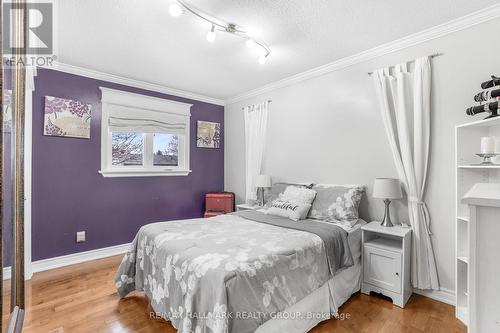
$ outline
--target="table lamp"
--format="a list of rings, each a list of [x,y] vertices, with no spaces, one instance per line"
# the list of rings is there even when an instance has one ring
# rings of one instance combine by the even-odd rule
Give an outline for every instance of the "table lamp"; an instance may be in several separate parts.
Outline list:
[[[271,186],[271,177],[268,175],[257,175],[255,179],[255,183],[254,184],[257,189],[257,198],[259,206],[264,206],[264,194],[265,188],[270,188]]]
[[[394,227],[391,220],[389,206],[391,202],[391,199],[402,199],[402,193],[401,184],[398,179],[384,178],[376,178],[374,183],[373,198],[380,198],[384,199],[385,207],[385,212],[383,220],[381,225],[385,227]]]

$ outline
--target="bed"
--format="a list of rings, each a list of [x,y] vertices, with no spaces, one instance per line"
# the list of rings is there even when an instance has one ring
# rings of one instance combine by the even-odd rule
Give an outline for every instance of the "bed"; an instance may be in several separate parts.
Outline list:
[[[144,291],[157,315],[171,322],[178,332],[306,332],[323,320],[329,319],[346,300],[360,288],[361,226],[365,222],[360,220],[351,228],[309,219],[296,222],[281,217],[271,216],[258,211],[247,211],[206,219],[195,219],[155,223],[142,227],[136,236],[129,251],[124,257],[116,275],[115,282],[118,293],[122,297],[135,290]]]

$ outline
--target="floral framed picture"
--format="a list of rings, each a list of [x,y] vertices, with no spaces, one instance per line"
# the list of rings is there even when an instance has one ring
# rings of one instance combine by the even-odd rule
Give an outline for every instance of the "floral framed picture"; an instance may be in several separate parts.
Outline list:
[[[209,122],[205,121],[197,121],[197,147],[204,148],[220,148],[220,140],[221,136],[220,129],[220,123]]]
[[[50,96],[45,96],[44,123],[44,135],[49,136],[56,136],[80,138],[90,139],[91,110],[92,106],[78,101]]]

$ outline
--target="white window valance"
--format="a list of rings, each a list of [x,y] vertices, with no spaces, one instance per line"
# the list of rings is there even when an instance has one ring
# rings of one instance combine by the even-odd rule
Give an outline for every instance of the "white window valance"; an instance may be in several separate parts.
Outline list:
[[[128,118],[116,117],[110,116],[108,124],[109,128],[112,132],[119,131],[135,131],[145,133],[156,133],[166,131],[170,133],[181,134],[185,132],[186,126],[185,122],[169,122],[159,121],[151,119],[146,119]]]

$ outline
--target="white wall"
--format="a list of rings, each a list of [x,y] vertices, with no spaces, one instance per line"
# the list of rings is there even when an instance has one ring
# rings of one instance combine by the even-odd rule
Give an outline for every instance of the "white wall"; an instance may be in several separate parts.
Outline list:
[[[272,175],[275,180],[308,181],[331,183],[361,183],[369,185],[368,196],[361,210],[362,216],[367,220],[381,218],[383,205],[379,200],[369,199],[374,177],[397,177],[396,172],[383,127],[371,79],[366,73],[374,69],[437,52],[445,54],[433,59],[433,94],[431,155],[429,181],[426,199],[428,203],[432,220],[433,241],[441,286],[448,290],[454,290],[454,225],[455,221],[454,190],[454,125],[472,120],[465,113],[465,109],[473,104],[473,95],[480,90],[480,83],[488,79],[491,74],[500,74],[500,44],[495,34],[500,24],[500,18],[407,49],[270,92],[227,106],[225,110],[225,189],[236,193],[238,201],[242,201],[245,193],[244,138],[244,124],[242,106],[271,99],[268,140],[263,172]],[[394,204],[400,220],[408,220],[404,202]]]

